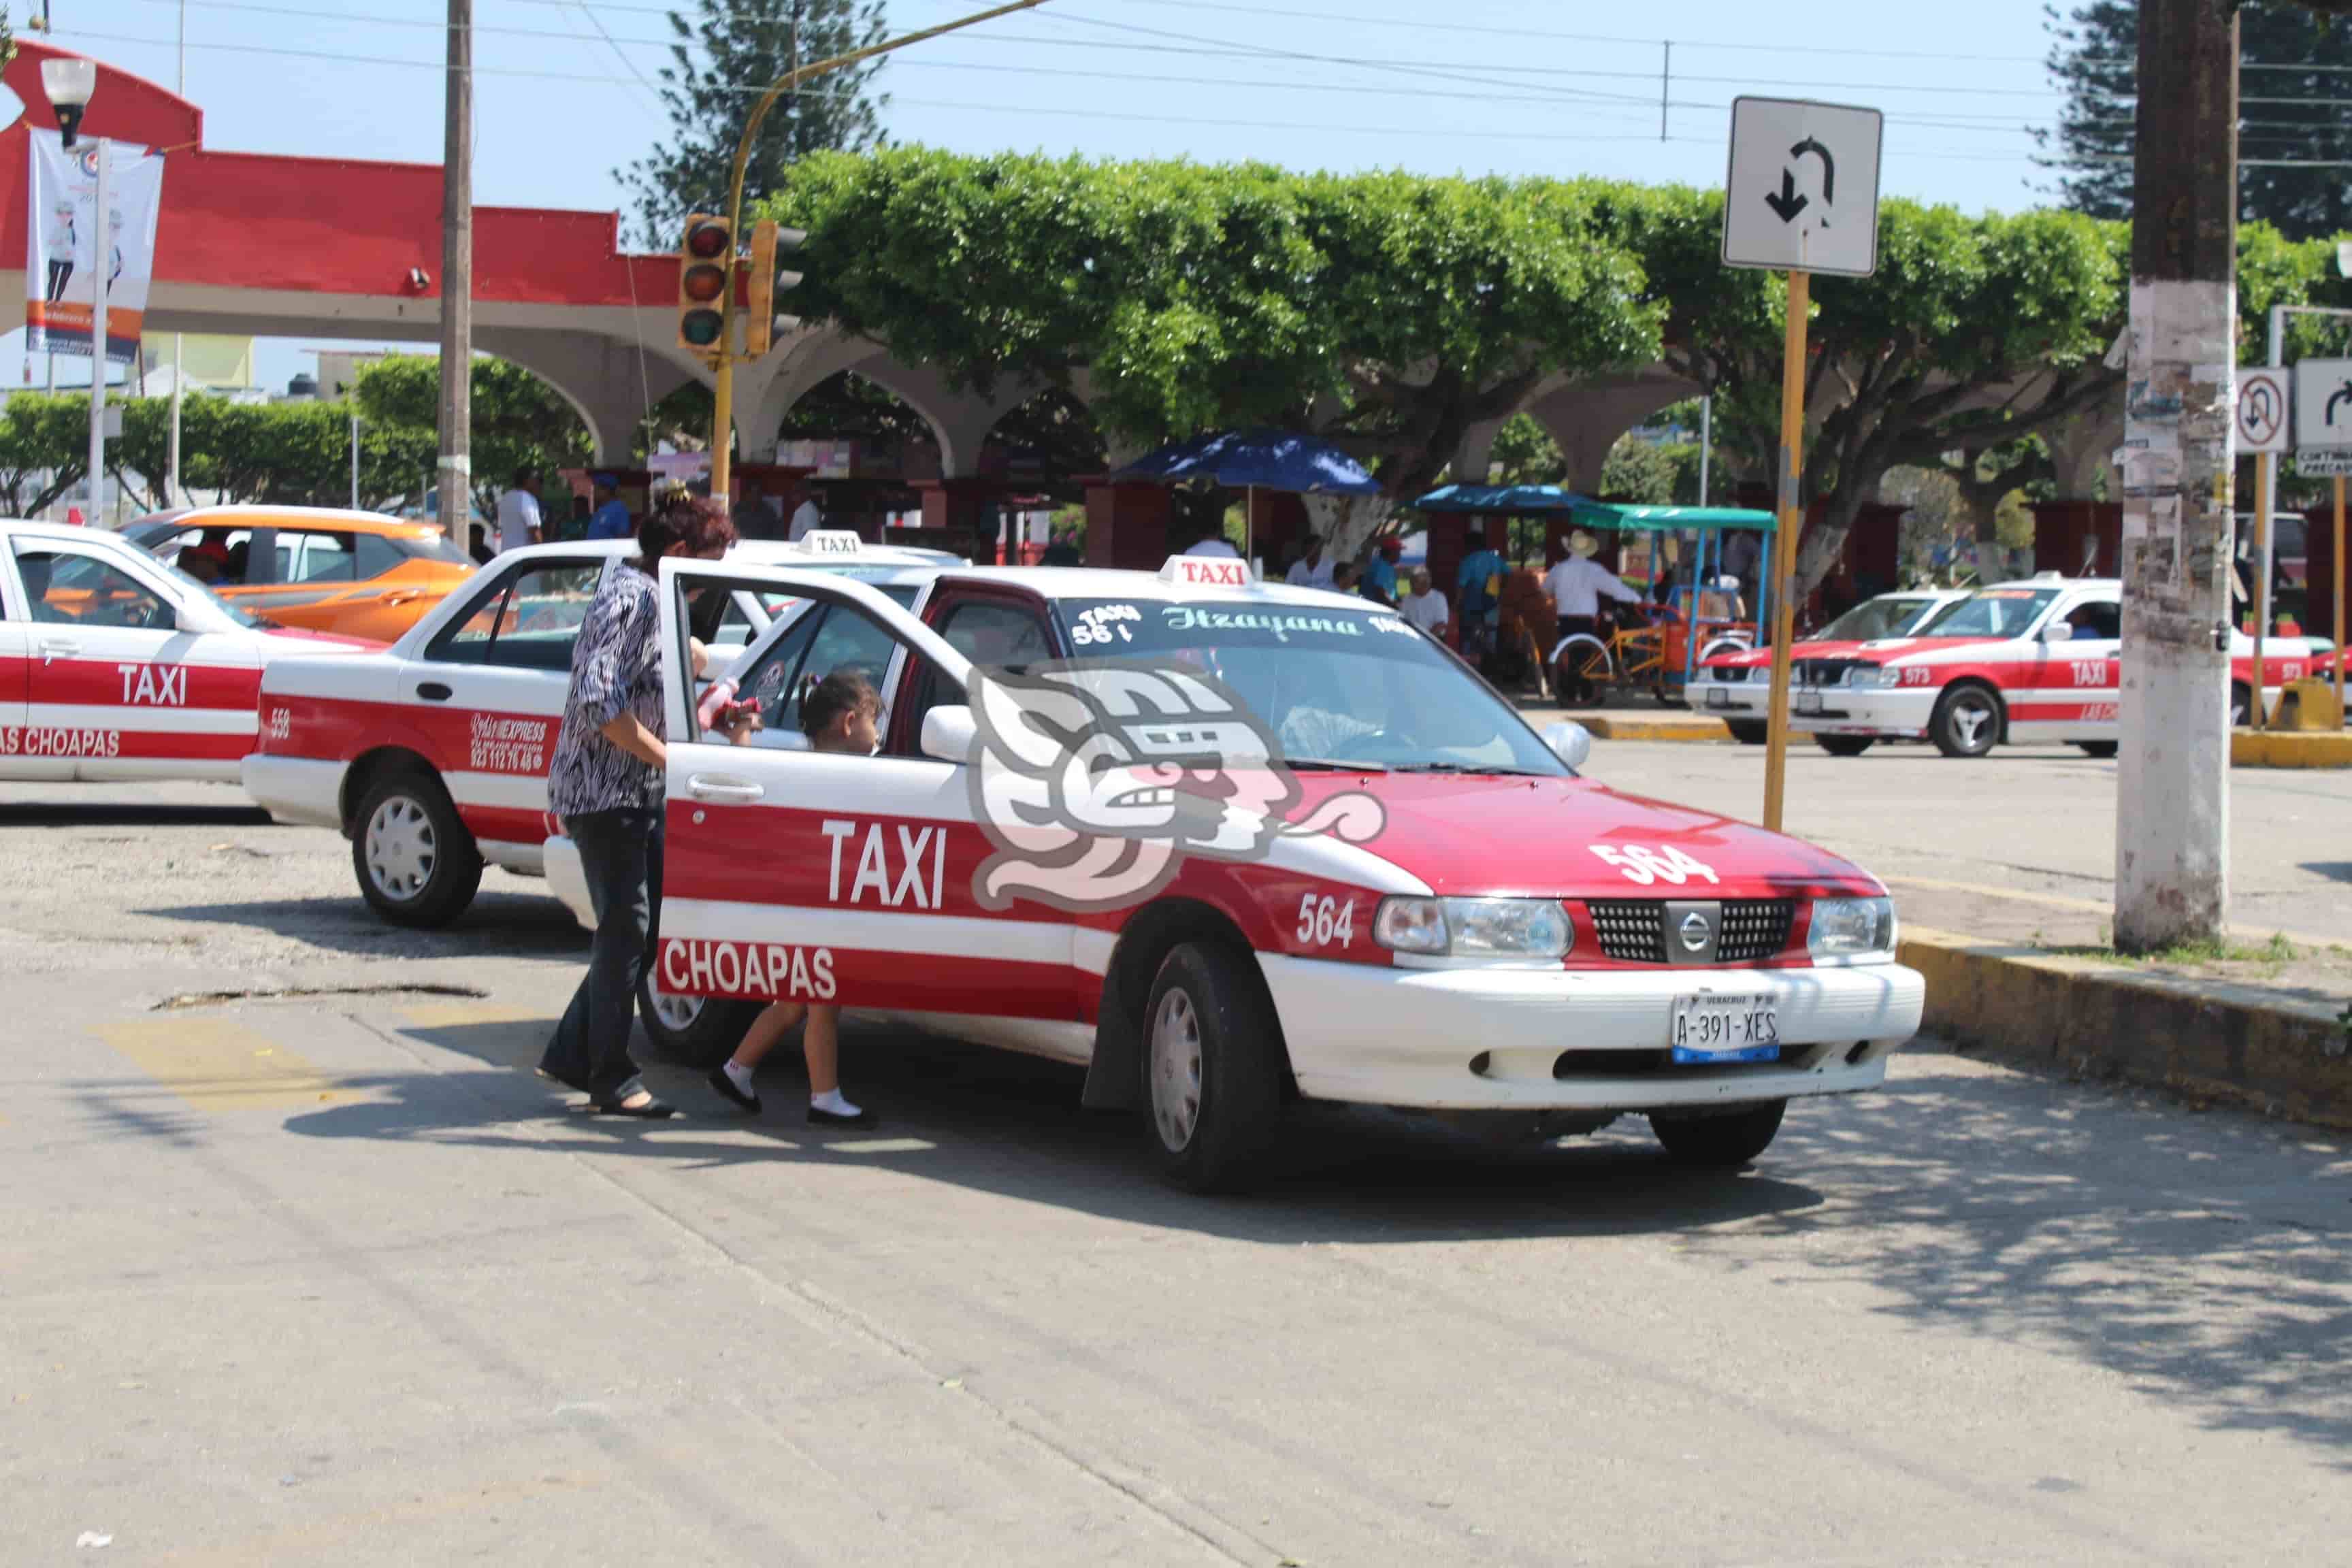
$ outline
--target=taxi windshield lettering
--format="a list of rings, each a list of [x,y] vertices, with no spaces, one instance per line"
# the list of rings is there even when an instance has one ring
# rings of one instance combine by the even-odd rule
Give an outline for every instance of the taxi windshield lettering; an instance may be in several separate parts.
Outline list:
[[[1247,610],[1229,610],[1187,605],[1162,606],[1163,627],[1171,631],[1244,631],[1266,633],[1284,644],[1296,637],[1362,637],[1363,624],[1360,618],[1342,618],[1304,613]]]

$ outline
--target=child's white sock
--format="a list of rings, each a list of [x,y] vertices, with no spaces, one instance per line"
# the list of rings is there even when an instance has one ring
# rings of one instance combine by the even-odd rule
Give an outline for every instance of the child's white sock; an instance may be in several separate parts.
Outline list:
[[[724,1069],[728,1077],[739,1090],[747,1095],[754,1094],[755,1072],[753,1068],[744,1066],[730,1058],[724,1065]]]
[[[812,1108],[837,1115],[853,1116],[860,1114],[859,1108],[845,1099],[837,1089],[811,1096]]]

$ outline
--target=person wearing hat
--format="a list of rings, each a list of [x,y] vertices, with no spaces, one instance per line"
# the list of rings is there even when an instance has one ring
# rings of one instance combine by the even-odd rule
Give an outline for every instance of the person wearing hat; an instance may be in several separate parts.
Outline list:
[[[594,507],[588,522],[586,536],[590,540],[625,539],[633,533],[632,518],[626,504],[619,499],[617,477],[608,472],[598,472],[593,476],[592,484]]]
[[[1604,596],[1622,603],[1639,604],[1642,596],[1593,559],[1600,546],[1589,532],[1578,529],[1570,539],[1570,553],[1549,570],[1543,584],[1551,597],[1557,616],[1556,647],[1559,642],[1579,634],[1597,635],[1600,599]],[[1588,703],[1593,696],[1590,683],[1573,665],[1566,673],[1561,700]]]

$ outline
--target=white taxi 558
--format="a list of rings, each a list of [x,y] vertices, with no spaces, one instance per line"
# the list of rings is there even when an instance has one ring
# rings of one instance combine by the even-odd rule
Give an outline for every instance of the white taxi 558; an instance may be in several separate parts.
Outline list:
[[[1240,562],[1177,558],[1160,574],[1047,569],[929,572],[915,610],[861,582],[728,563],[663,563],[664,648],[706,604],[751,595],[775,611],[725,675],[761,699],[769,727],[743,745],[698,728],[698,686],[673,651],[666,672],[669,767],[662,908],[649,980],[678,1009],[647,1023],[715,1052],[733,1044],[745,1005],[779,998],[830,1002],[1087,1066],[1088,1103],[1140,1106],[1166,1168],[1194,1186],[1237,1181],[1268,1145],[1286,1103],[1299,1098],[1510,1116],[1569,1131],[1641,1111],[1676,1156],[1736,1164],[1769,1142],[1789,1099],[1870,1089],[1921,1019],[1921,977],[1895,962],[1895,918],[1882,883],[1821,848],[1711,814],[1620,795],[1575,773],[1589,742],[1572,725],[1540,737],[1444,648],[1361,599],[1253,584]],[[886,702],[878,755],[821,754],[798,742],[799,701],[818,679],[845,668],[865,675]],[[546,846],[550,884],[586,916],[576,855],[560,836]]]
[[[107,531],[0,520],[0,778],[32,781],[237,780],[240,761],[256,743],[256,696],[266,665],[299,653],[328,665],[377,646],[278,628],[223,603],[204,587]]]
[[[260,685],[258,747],[239,744],[246,789],[278,820],[337,827],[352,840],[355,879],[363,897],[385,919],[412,926],[446,924],[471,903],[486,864],[537,875],[548,829],[546,773],[565,704],[573,640],[604,571],[635,553],[634,542],[604,541],[541,545],[501,554],[394,644],[365,658],[275,664]],[[741,542],[730,560],[786,562],[884,582],[957,560],[940,552],[864,545],[853,532],[814,532],[797,544]],[[711,596],[696,609],[693,629],[714,647],[739,647],[771,624],[770,607],[758,591]],[[889,590],[911,601],[912,585]]]

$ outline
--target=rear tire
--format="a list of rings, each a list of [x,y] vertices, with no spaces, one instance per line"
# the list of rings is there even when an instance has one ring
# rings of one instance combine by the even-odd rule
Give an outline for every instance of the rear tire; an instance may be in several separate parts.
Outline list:
[[[1815,740],[1820,748],[1833,757],[1847,758],[1857,757],[1867,752],[1874,743],[1874,738],[1831,735],[1816,735]]]
[[[351,837],[353,869],[363,897],[382,919],[395,925],[426,929],[445,927],[464,911],[477,893],[484,868],[478,849],[440,781],[428,771],[404,769],[383,773],[372,782],[354,817]]]
[[[2119,742],[2083,742],[2076,744],[2088,756],[2095,759],[2112,759],[2118,754]]]
[[[2251,723],[2252,710],[2251,686],[2242,682],[2232,682],[2231,689],[2231,724],[2233,729],[2246,726]]]
[[[1278,1021],[1262,979],[1247,956],[1225,946],[1187,942],[1171,949],[1159,969],[1146,1005],[1139,1058],[1141,1101],[1161,1172],[1171,1182],[1195,1192],[1231,1191],[1246,1184],[1260,1172],[1278,1121],[1286,1074]]]
[[[1727,1114],[1706,1115],[1652,1114],[1653,1132],[1675,1163],[1699,1168],[1735,1169],[1749,1164],[1772,1142],[1781,1124],[1788,1103],[1782,1099]]]
[[[1735,741],[1744,745],[1763,745],[1769,742],[1769,722],[1747,720],[1725,720],[1726,724]]]
[[[1988,755],[1999,740],[2004,724],[2000,699],[1989,689],[1972,681],[1948,687],[1936,704],[1929,726],[1930,737],[1942,753],[1948,757],[1973,758]]]
[[[706,1070],[728,1059],[740,1042],[757,1009],[752,1004],[723,999],[673,996],[657,989],[650,958],[636,988],[638,1016],[654,1047],[665,1058]]]

